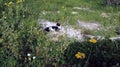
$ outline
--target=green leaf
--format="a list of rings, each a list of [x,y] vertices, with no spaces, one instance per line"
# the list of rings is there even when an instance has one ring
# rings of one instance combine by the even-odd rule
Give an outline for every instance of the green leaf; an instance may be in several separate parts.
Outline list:
[[[0,37],[0,43],[4,42],[3,41],[2,37],[1,39]]]

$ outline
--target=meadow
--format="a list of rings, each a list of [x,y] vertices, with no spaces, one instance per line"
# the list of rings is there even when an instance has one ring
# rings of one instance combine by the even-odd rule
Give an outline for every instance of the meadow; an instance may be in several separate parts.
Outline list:
[[[120,29],[120,5],[114,5],[107,4],[105,0],[75,0],[77,1],[71,0],[21,0],[0,0],[0,66],[3,67],[55,67],[119,67],[120,65],[120,40],[116,40],[112,41],[108,37],[118,36],[115,31]],[[79,20],[87,22],[99,22],[102,26],[102,30],[99,31],[97,30],[90,31],[86,30],[85,33],[90,33],[94,35],[99,35],[107,37],[105,38],[107,39],[100,40],[92,39],[88,39],[84,42],[80,42],[73,39],[69,39],[66,37],[60,37],[60,41],[52,41],[46,37],[46,34],[42,29],[41,25],[38,25],[38,19],[44,19],[55,22],[59,22],[62,24],[68,24],[74,26],[72,27],[76,27],[76,21]],[[73,9],[76,7],[84,8],[82,10],[80,9]],[[77,14],[73,14],[73,12],[77,12]]]

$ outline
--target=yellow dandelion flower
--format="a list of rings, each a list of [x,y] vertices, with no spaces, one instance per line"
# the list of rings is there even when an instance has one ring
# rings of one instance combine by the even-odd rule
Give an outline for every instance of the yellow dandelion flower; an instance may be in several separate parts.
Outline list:
[[[76,55],[75,53],[75,57],[78,59],[84,59],[85,58],[85,54],[80,52],[79,51]]]
[[[97,41],[96,39],[90,39],[89,42],[94,43],[98,42]]]

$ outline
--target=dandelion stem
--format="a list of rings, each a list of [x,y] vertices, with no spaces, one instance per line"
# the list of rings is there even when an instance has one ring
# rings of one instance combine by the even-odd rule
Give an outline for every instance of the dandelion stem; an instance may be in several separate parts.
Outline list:
[[[88,67],[87,66],[88,63],[92,52],[92,48],[91,48],[88,58],[86,61],[86,62],[84,66],[84,67]]]

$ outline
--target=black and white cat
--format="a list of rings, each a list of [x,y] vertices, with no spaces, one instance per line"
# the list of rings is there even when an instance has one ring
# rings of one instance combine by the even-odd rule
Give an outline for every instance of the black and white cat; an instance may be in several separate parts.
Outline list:
[[[59,31],[61,29],[60,24],[61,23],[56,23],[56,25],[54,26],[45,27],[44,30],[44,31],[48,32],[53,31]]]

